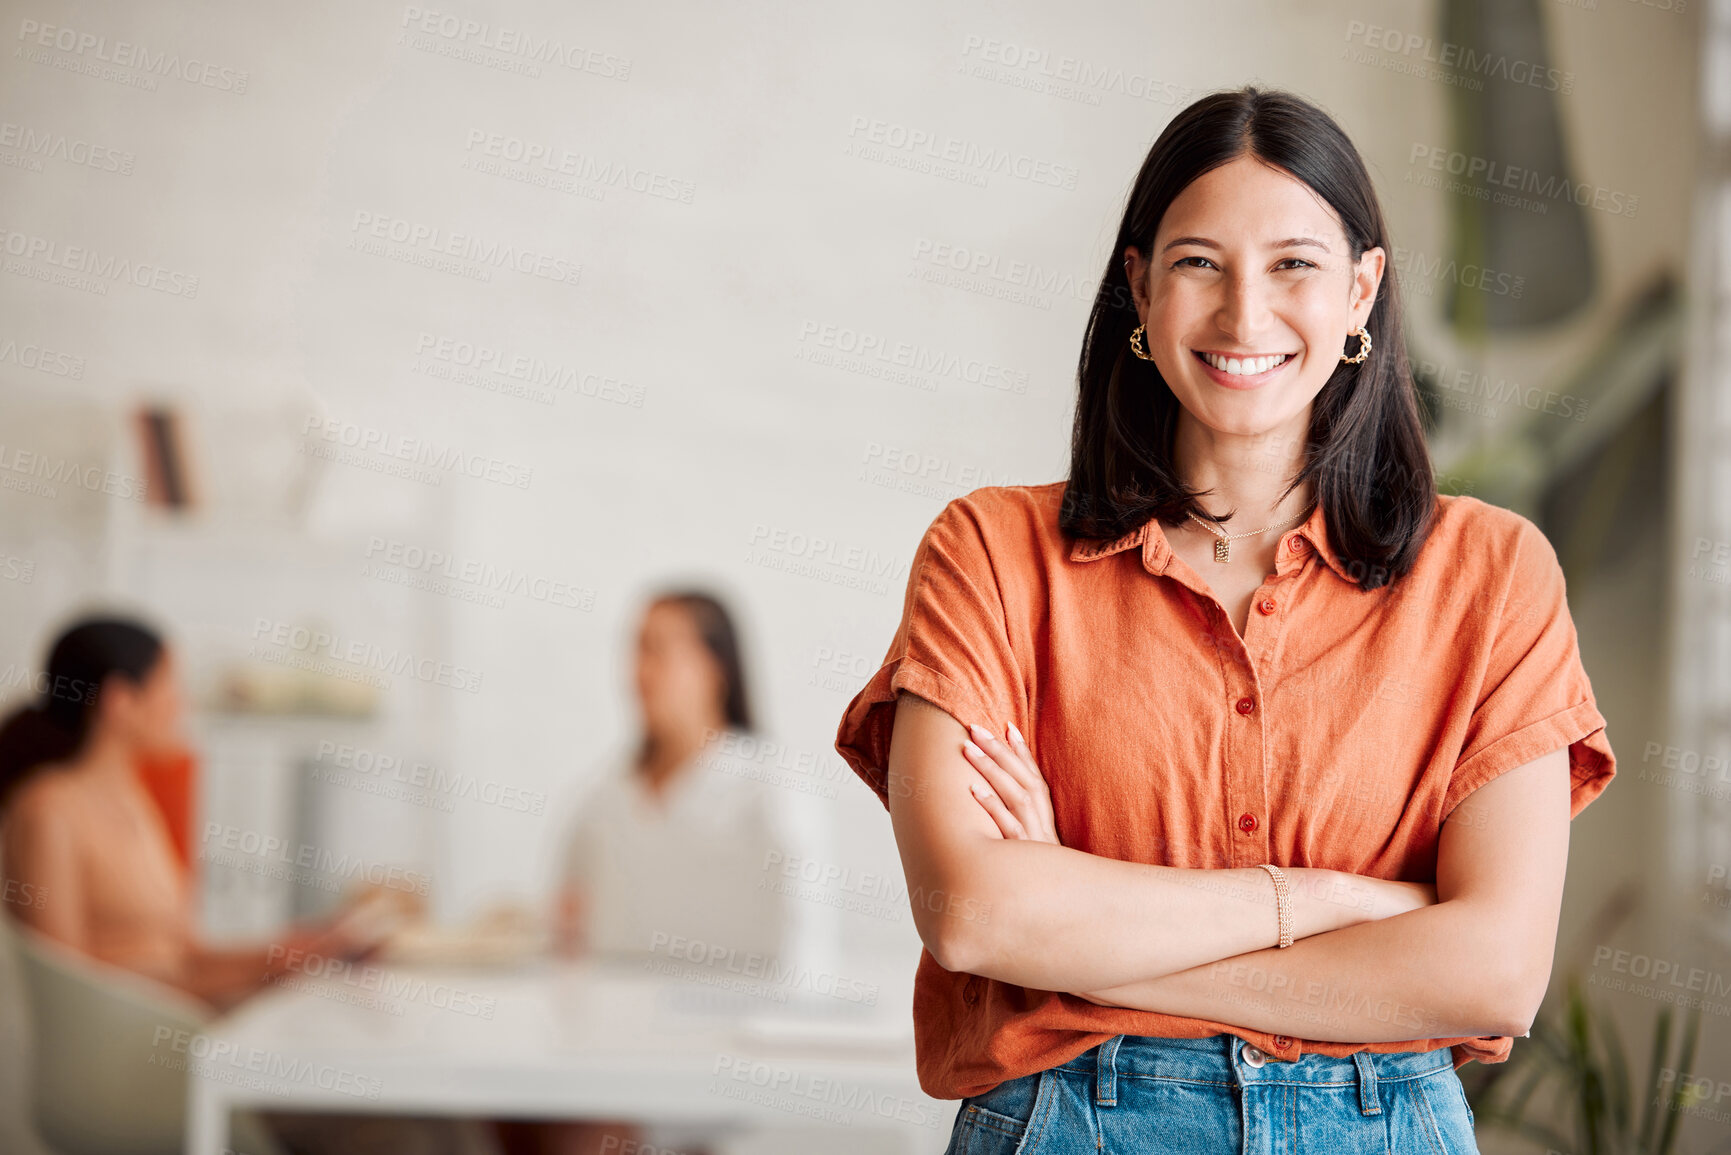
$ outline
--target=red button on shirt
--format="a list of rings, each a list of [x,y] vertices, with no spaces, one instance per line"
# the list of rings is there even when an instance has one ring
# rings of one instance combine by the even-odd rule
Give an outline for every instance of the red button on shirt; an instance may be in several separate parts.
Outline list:
[[[1254,831],[1258,825],[1256,817],[1252,814],[1246,812],[1239,817],[1238,824],[1240,829],[1247,833]]]
[[[1255,702],[1253,698],[1249,697],[1245,697],[1238,700],[1236,704],[1237,711],[1247,715],[1253,712],[1255,708]]]
[[[1294,553],[1299,553],[1308,548],[1309,544],[1308,539],[1302,535],[1294,537],[1291,541],[1289,548]]]
[[[1283,1048],[1290,1047],[1293,1041],[1290,1037],[1282,1035],[1276,1035],[1273,1040],[1276,1046]]]
[[[1277,607],[1277,603],[1272,599],[1264,599],[1258,605],[1258,609],[1265,615],[1270,615],[1274,613]]]

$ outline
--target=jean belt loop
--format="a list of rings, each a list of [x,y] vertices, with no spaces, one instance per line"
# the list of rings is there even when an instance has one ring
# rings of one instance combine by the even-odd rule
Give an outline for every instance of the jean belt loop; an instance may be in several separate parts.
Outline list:
[[[1363,1050],[1353,1053],[1352,1057],[1357,1068],[1359,1100],[1362,1115],[1375,1115],[1381,1113],[1377,1084],[1377,1076],[1372,1054]]]
[[[1096,1089],[1095,1102],[1097,1106],[1115,1106],[1117,1101],[1115,1081],[1116,1075],[1115,1067],[1116,1055],[1124,1036],[1120,1034],[1114,1036],[1099,1046],[1096,1053]]]

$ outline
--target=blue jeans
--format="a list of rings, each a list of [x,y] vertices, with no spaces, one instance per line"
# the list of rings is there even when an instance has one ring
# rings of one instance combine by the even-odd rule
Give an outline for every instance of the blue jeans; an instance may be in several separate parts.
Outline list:
[[[1056,1067],[1004,1082],[984,1094],[963,1099],[945,1155],[1212,1155],[1477,1155],[1472,1114],[1447,1047],[1427,1052],[1358,1053],[1346,1059],[1307,1053],[1294,1062],[1281,1062],[1229,1034],[1196,1039],[1119,1035]]]

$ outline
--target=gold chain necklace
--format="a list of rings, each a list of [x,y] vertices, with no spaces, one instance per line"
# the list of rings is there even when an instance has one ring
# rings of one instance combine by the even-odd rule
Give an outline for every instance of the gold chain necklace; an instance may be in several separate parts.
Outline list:
[[[1230,542],[1288,526],[1308,516],[1310,510],[1308,509],[1284,521],[1266,526],[1261,529],[1233,535],[1228,535],[1216,525],[1200,518],[1192,511],[1187,515],[1215,535],[1217,539],[1214,544],[1214,560],[1219,563],[1229,562],[1230,550]]]

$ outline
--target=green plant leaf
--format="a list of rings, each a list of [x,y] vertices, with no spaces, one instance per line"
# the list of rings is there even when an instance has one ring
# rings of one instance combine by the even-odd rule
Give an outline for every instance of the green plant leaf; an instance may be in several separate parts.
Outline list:
[[[1594,1014],[1602,1039],[1607,1100],[1611,1120],[1619,1137],[1631,1137],[1633,1126],[1630,1099],[1630,1079],[1622,1041],[1614,1016],[1609,1009],[1605,1007]]]
[[[1662,1071],[1669,1047],[1672,1019],[1672,1008],[1668,1005],[1661,1008],[1657,1016],[1648,1074],[1643,1096],[1642,1118],[1637,1135],[1637,1150],[1644,1152],[1653,1151],[1654,1132],[1658,1121],[1657,1101],[1662,1093]]]
[[[1692,1008],[1685,1021],[1684,1034],[1679,1058],[1674,1068],[1675,1075],[1672,1081],[1672,1090],[1668,1099],[1669,1107],[1656,1155],[1668,1155],[1675,1140],[1679,1117],[1679,1107],[1685,1105],[1682,1090],[1682,1076],[1690,1070],[1698,1039],[1698,1032],[1701,1010],[1699,1005]]]

